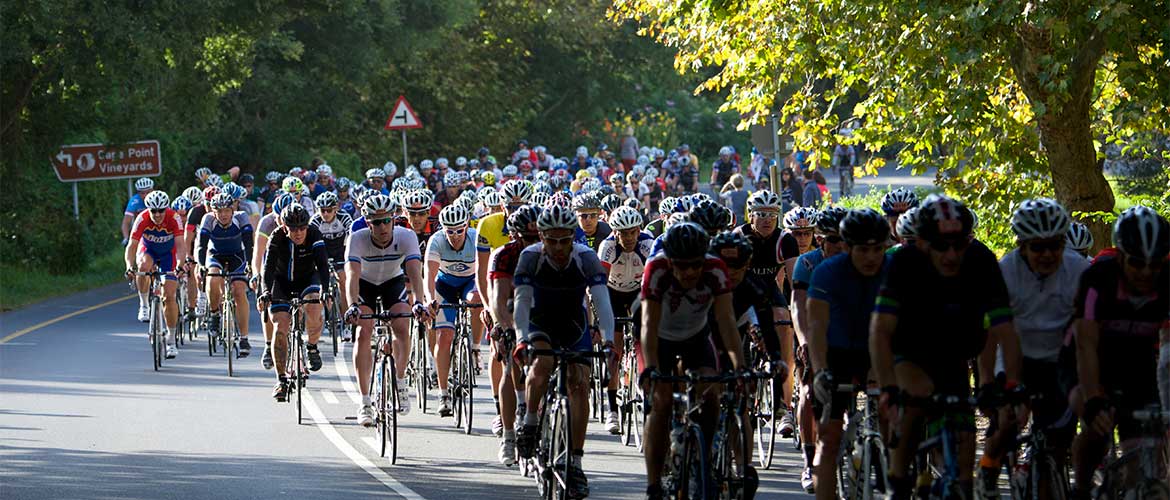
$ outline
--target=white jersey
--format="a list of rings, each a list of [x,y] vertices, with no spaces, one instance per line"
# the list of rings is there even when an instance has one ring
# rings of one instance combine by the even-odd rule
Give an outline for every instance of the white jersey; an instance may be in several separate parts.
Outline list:
[[[601,242],[598,253],[601,263],[609,271],[607,286],[614,290],[622,292],[634,292],[640,290],[645,267],[645,261],[650,257],[655,239],[649,233],[643,232],[639,234],[634,252],[623,251],[620,244],[617,240],[618,235],[616,231]]]
[[[1065,330],[1074,312],[1074,303],[1081,275],[1089,266],[1089,262],[1073,250],[1067,248],[1063,254],[1061,267],[1051,276],[1040,278],[1029,268],[1017,249],[1006,254],[1000,261],[1000,268],[1009,293],[1015,328],[1019,335],[1023,355],[1027,358],[1050,361],[1056,361],[1062,344]]]
[[[452,248],[444,231],[440,230],[428,240],[426,251],[426,262],[439,262],[439,273],[446,275],[463,278],[474,276],[476,271],[477,248],[475,242],[477,237],[475,229],[468,228],[462,248],[458,250]]]
[[[363,228],[351,234],[346,247],[346,261],[361,263],[361,280],[377,285],[398,277],[404,275],[403,265],[410,260],[421,260],[417,238],[412,230],[402,227],[394,227],[393,231],[392,242],[384,248],[379,247],[372,242],[370,228]]]

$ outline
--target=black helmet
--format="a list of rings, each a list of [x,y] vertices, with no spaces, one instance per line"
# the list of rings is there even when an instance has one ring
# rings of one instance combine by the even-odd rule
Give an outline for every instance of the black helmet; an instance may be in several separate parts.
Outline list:
[[[845,218],[849,211],[841,207],[828,207],[818,212],[813,218],[813,222],[815,231],[822,234],[837,233],[840,231],[839,226],[842,220]]]
[[[944,195],[932,194],[920,206],[916,220],[916,230],[918,238],[929,242],[940,241],[947,238],[955,238],[970,235],[973,227],[974,221],[972,213],[960,202]]]
[[[294,203],[284,208],[280,215],[283,224],[288,227],[303,227],[308,225],[310,220],[309,212],[299,203]]]
[[[701,257],[706,254],[709,238],[706,231],[700,226],[692,222],[681,222],[671,226],[663,236],[662,247],[667,257],[673,259],[688,259]]]
[[[246,173],[240,176],[238,184],[243,185],[243,184],[254,183],[254,175]]]
[[[1120,251],[1128,255],[1150,260],[1158,260],[1165,259],[1170,250],[1170,223],[1163,217],[1150,208],[1138,205],[1128,209],[1120,214],[1113,228],[1113,237],[1114,243]]]
[[[723,260],[730,268],[738,268],[743,266],[750,262],[753,252],[753,248],[750,241],[743,234],[732,231],[724,231],[715,236],[710,242],[708,249],[708,253],[716,256]]]
[[[490,153],[489,149],[485,146],[479,149],[477,153],[478,153],[478,156],[486,156],[490,154]]]
[[[882,214],[871,208],[849,210],[839,224],[839,231],[843,239],[850,245],[876,244],[883,243],[889,240],[890,234],[889,224]]]
[[[506,220],[507,228],[510,233],[521,234],[525,234],[529,232],[529,226],[536,223],[542,211],[540,207],[533,205],[523,205],[511,213]]]
[[[582,193],[573,198],[572,203],[572,207],[573,211],[577,211],[591,209],[602,209],[601,201],[595,193]]]
[[[717,232],[724,229],[728,226],[728,220],[729,214],[722,206],[711,200],[704,199],[698,202],[689,212],[689,221],[697,224],[709,232]]]

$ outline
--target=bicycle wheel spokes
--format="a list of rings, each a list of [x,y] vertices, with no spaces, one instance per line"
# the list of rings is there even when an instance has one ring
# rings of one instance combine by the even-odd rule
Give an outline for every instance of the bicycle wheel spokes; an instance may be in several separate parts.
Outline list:
[[[757,426],[756,432],[760,466],[766,469],[770,468],[774,456],[776,439],[778,434],[778,420],[776,411],[777,407],[773,391],[775,384],[763,381],[757,385],[757,393],[755,409]]]
[[[389,416],[389,435],[391,458],[391,463],[396,465],[398,453],[398,409],[401,403],[399,399],[395,360],[392,356],[387,356],[387,361],[388,367],[385,376],[389,378],[390,382],[388,399],[391,403],[391,408],[386,412]]]
[[[462,336],[462,348],[460,349],[463,354],[464,360],[460,383],[460,398],[462,402],[460,406],[464,415],[464,432],[469,435],[472,431],[473,403],[473,390],[475,373],[473,365],[474,361],[471,351],[470,338],[465,330]]]
[[[158,371],[161,366],[162,360],[162,349],[161,340],[159,336],[159,322],[158,299],[152,293],[149,302],[149,317],[148,334],[150,337],[150,341],[152,352],[154,370]]]
[[[551,498],[562,500],[568,500],[568,492],[569,470],[571,462],[571,417],[568,411],[567,400],[563,400],[557,405],[552,424],[552,438],[545,477],[548,482],[548,490],[551,494]]]
[[[294,372],[293,379],[296,386],[297,416],[298,425],[303,423],[302,391],[304,384],[303,376],[305,365],[305,360],[303,354],[302,338],[298,330],[294,330],[295,340],[294,348],[295,352]]]
[[[397,407],[388,409],[392,400],[391,384],[392,374],[388,372],[386,357],[380,356],[381,360],[378,364],[378,393],[377,428],[380,443],[380,456],[385,458],[387,449],[390,439],[390,423],[392,415],[396,414]]]

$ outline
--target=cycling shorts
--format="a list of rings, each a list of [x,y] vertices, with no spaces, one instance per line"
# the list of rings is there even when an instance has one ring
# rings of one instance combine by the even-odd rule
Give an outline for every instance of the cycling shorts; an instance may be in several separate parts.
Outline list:
[[[159,272],[165,273],[165,280],[177,281],[177,278],[173,272],[175,269],[175,254],[171,251],[162,251],[160,252],[152,251],[144,245],[139,245],[138,254],[146,254],[151,258]]]
[[[894,364],[910,363],[923,370],[932,383],[936,394],[942,394],[969,397],[971,392],[969,363],[965,360],[958,360],[951,358],[933,359],[927,356],[913,356],[901,354],[895,354]]]
[[[475,276],[465,277],[456,277],[439,273],[436,280],[436,291],[440,298],[440,304],[458,304],[461,299],[466,299],[470,293],[476,291],[476,283]],[[446,309],[440,309],[440,314],[435,318],[434,328],[448,328],[453,329],[457,318],[458,310],[451,308]],[[474,313],[479,311],[471,311]]]
[[[394,305],[406,302],[406,280],[404,275],[399,276],[388,280],[378,285],[373,284],[365,280],[359,280],[359,297],[361,302],[372,309],[376,309],[379,299],[384,310],[387,310]]]
[[[293,282],[289,282],[280,279],[276,279],[270,291],[270,298],[269,313],[274,314],[280,312],[289,312],[291,308],[290,304],[291,298],[298,297],[303,299],[307,296],[313,294],[319,294],[321,291],[321,287],[315,275],[310,279]]]
[[[247,278],[242,274],[246,271],[247,261],[245,256],[242,252],[234,254],[207,254],[206,268],[216,269],[220,272],[228,274],[239,274],[239,276],[232,276],[231,281],[236,281],[247,282]]]
[[[620,291],[607,287],[609,295],[612,310],[615,317],[625,317],[632,316],[636,305],[639,301],[641,292],[638,290],[627,292]]]
[[[677,358],[681,358],[683,370],[698,370],[702,368],[708,368],[718,371],[720,367],[711,338],[709,331],[705,330],[689,339],[682,341],[672,341],[660,338],[658,340],[658,358],[660,365],[657,370],[662,373],[673,373],[676,366]],[[645,366],[644,360],[640,359],[638,364]]]
[[[863,386],[867,384],[870,361],[868,351],[856,350],[829,348],[827,355],[827,369],[832,375],[835,382],[841,384],[850,384]],[[839,420],[843,418],[847,410],[851,409],[855,401],[854,393],[844,392],[833,392],[829,418],[833,420]],[[819,421],[822,417],[824,405],[813,396],[812,401],[815,418]]]
[[[538,329],[534,328],[529,334],[530,343],[540,339],[549,342],[552,348],[556,349],[583,352],[591,351],[593,345],[591,335],[586,331],[580,332],[575,337],[570,328],[570,333],[566,334],[547,333]],[[588,360],[578,360],[580,363],[587,364],[591,362]]]

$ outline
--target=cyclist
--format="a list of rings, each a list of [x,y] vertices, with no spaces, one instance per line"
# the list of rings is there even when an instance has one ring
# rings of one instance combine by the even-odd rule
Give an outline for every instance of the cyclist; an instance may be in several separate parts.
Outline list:
[[[762,290],[771,295],[771,301],[774,305],[772,313],[777,325],[776,331],[761,331],[762,336],[777,335],[784,363],[789,367],[793,367],[793,332],[790,326],[781,326],[778,322],[790,320],[786,297],[782,294],[780,285],[782,278],[781,241],[782,233],[777,230],[780,214],[781,198],[769,190],[761,190],[752,194],[748,201],[749,222],[736,228],[735,231],[747,237],[754,249],[749,271],[749,278]],[[780,418],[779,429],[783,435],[790,436],[793,431],[793,419],[789,410]],[[792,385],[788,382],[781,384],[783,395],[782,401],[787,405],[792,399]]]
[[[317,213],[310,219],[310,225],[314,227],[319,231],[324,242],[328,259],[331,265],[330,271],[336,278],[338,282],[338,297],[326,297],[326,300],[339,300],[341,304],[348,304],[347,296],[346,277],[344,271],[345,261],[345,247],[346,241],[349,236],[352,219],[348,214],[340,209],[338,196],[330,191],[324,191],[316,197]],[[341,328],[341,336],[344,341],[349,334],[349,328]],[[319,283],[323,288],[328,286],[329,280]],[[323,165],[318,167],[319,171],[328,165]]]
[[[195,246],[198,239],[198,230],[204,217],[209,211],[212,199],[219,193],[219,188],[212,186],[202,189],[202,197],[203,203],[197,204],[189,211],[186,221],[185,236],[185,243],[188,248],[188,263],[194,262],[191,256],[196,255]],[[198,290],[195,302],[196,306],[195,315],[202,318],[206,313],[208,305],[207,296],[203,287],[202,275],[192,281]]]
[[[357,324],[357,341],[354,347],[354,364],[362,400],[358,413],[358,423],[366,427],[373,426],[375,415],[369,393],[373,362],[371,344],[374,321],[357,317],[361,314],[370,314],[379,303],[390,313],[405,313],[411,310],[421,322],[430,317],[426,307],[416,299],[412,307],[406,303],[406,286],[408,280],[415,298],[424,297],[423,283],[417,238],[411,230],[394,226],[393,219],[397,207],[389,196],[374,193],[363,201],[363,214],[370,226],[352,233],[346,246],[347,298],[351,302],[346,314],[346,321]],[[393,334],[393,352],[398,381],[399,413],[407,414],[410,408],[410,393],[404,379],[410,352],[410,336],[409,323],[406,318],[397,318],[390,323]]]
[[[1094,238],[1086,225],[1078,222],[1071,222],[1067,236],[1067,241],[1068,247],[1087,259],[1089,258],[1089,252],[1094,243]]]
[[[550,206],[539,215],[538,226],[542,241],[527,248],[521,252],[514,278],[515,291],[514,322],[519,339],[516,350],[517,355],[526,352],[527,346],[542,349],[556,348],[579,351],[591,351],[592,343],[584,302],[587,294],[594,305],[598,328],[607,347],[611,347],[613,339],[613,316],[605,283],[605,273],[595,253],[583,244],[574,242],[574,232],[579,227],[573,212],[561,206]],[[589,415],[588,388],[588,365],[575,365],[568,371],[572,417],[571,441],[575,448],[571,452],[567,489],[571,498],[588,497],[588,484],[581,465]],[[521,457],[532,458],[539,431],[539,404],[546,392],[553,363],[547,356],[539,356],[532,360],[526,379],[526,411],[523,425],[517,435],[517,447]]]
[[[490,302],[493,296],[488,279],[489,260],[492,251],[505,245],[511,240],[506,222],[506,217],[529,202],[533,194],[532,185],[526,181],[508,181],[503,186],[502,193],[506,201],[504,212],[491,214],[480,220],[476,231],[477,263],[477,287],[488,300],[486,309],[490,311],[496,306]],[[497,414],[492,423],[493,433],[499,437],[503,435],[504,427],[500,409],[500,384],[504,371],[502,363],[493,360],[489,367],[492,391]],[[477,346],[482,337],[472,340]]]
[[[646,261],[650,256],[655,239],[641,229],[642,217],[638,212],[630,207],[620,206],[613,211],[610,219],[614,232],[601,242],[599,255],[600,261],[607,274],[607,285],[611,306],[615,316],[633,317],[639,300],[641,281]],[[609,403],[609,413],[606,418],[606,428],[612,434],[620,434],[619,411],[617,403],[617,391],[619,387],[618,362],[610,365],[610,382],[607,388],[607,399]],[[620,329],[615,330],[614,353],[615,358],[621,359],[624,342],[624,332]]]
[[[612,229],[608,223],[600,220],[601,212],[601,204],[597,194],[592,192],[581,194],[575,197],[572,205],[578,221],[578,227],[575,233],[575,242],[586,245],[596,252],[599,248],[602,241],[612,234]]]
[[[900,242],[892,246],[887,252],[892,253],[902,246],[906,245],[910,246],[914,246],[917,239],[917,233],[915,227],[918,208],[916,207],[907,210],[900,215],[897,220],[894,233]]]
[[[793,305],[792,310],[799,353],[795,356],[799,375],[797,382],[800,392],[799,404],[797,408],[805,468],[801,476],[801,483],[806,492],[814,493],[813,471],[817,437],[811,393],[813,370],[808,360],[808,339],[810,330],[807,320],[807,295],[814,269],[827,259],[844,251],[846,245],[840,233],[839,225],[848,212],[844,209],[839,207],[830,207],[814,214],[813,225],[816,239],[820,245],[802,254],[797,258],[793,269],[792,282],[793,288],[792,299]]]
[[[144,203],[145,199],[154,188],[154,181],[146,177],[135,180],[135,188],[137,192],[129,199],[124,213],[124,217],[121,225],[121,229],[123,237],[122,244],[124,246],[128,243],[132,225],[141,212],[143,212],[146,208]]]
[[[1019,342],[1014,330],[1009,296],[993,252],[972,237],[973,216],[964,205],[946,196],[932,195],[920,206],[917,218],[917,247],[904,246],[892,255],[876,300],[869,343],[871,364],[883,389],[882,410],[888,412],[892,395],[901,400],[896,444],[891,450],[889,478],[895,499],[910,497],[914,479],[908,476],[908,467],[923,437],[925,409],[915,401],[935,395],[969,397],[969,361],[978,356],[978,381],[981,385],[994,384],[994,359],[997,346],[1004,348],[1007,390],[1012,390],[1018,384]],[[973,469],[975,464],[974,413],[968,409],[955,411],[962,424],[957,430],[959,488],[969,499],[973,493]],[[939,331],[947,332],[946,342],[939,342]]]
[[[150,191],[143,202],[145,209],[136,216],[124,254],[128,278],[132,276],[135,269],[141,272],[151,272],[156,269],[165,274],[163,285],[163,312],[167,329],[165,358],[172,359],[177,355],[177,349],[175,345],[179,311],[176,299],[177,281],[175,274],[177,263],[186,259],[186,247],[183,242],[183,231],[181,219],[169,206],[169,196],[163,191]],[[150,322],[148,299],[150,278],[145,276],[134,277],[140,303],[138,321]]]
[[[884,253],[889,240],[889,226],[881,214],[872,209],[850,210],[840,218],[834,216],[837,209],[825,209],[818,220],[818,230],[843,241],[845,248],[841,250],[841,242],[825,242],[821,249],[833,253],[817,266],[806,279],[799,263],[797,267],[802,286],[793,294],[807,292],[808,297],[799,317],[808,343],[810,367],[813,372],[813,411],[817,428],[817,454],[814,461],[816,494],[819,499],[836,498],[837,458],[842,435],[843,417],[853,403],[852,395],[836,392],[836,383],[864,385],[873,378],[869,375],[870,358],[868,349],[869,313],[873,307],[887,259]],[[822,226],[827,217],[839,219],[838,230],[830,233]],[[830,405],[830,415],[824,415],[826,405]]]
[[[1113,242],[1119,252],[1114,256],[1098,257],[1082,276],[1075,303],[1077,371],[1080,385],[1074,392],[1081,403],[1077,409],[1081,422],[1081,431],[1073,446],[1075,485],[1074,498],[1089,498],[1094,472],[1103,459],[1115,429],[1124,449],[1130,446],[1129,441],[1140,436],[1140,430],[1131,412],[1160,403],[1155,380],[1164,385],[1167,370],[1165,364],[1170,355],[1166,335],[1170,296],[1167,256],[1170,251],[1170,223],[1150,208],[1137,205],[1121,213],[1113,227]],[[1161,343],[1161,366],[1159,366],[1159,339]]]
[[[476,288],[477,260],[475,244],[476,236],[475,230],[468,227],[470,214],[463,205],[457,203],[445,207],[440,213],[440,222],[445,230],[443,236],[431,238],[427,245],[425,255],[426,267],[427,301],[433,311],[437,311],[440,304],[459,304],[461,300],[471,304],[480,304],[480,295]],[[431,344],[437,370],[437,380],[441,395],[439,412],[440,418],[453,415],[448,384],[453,336],[458,310],[446,308],[434,323],[432,333]],[[471,314],[473,337],[482,337],[483,326],[479,314]],[[479,344],[473,344],[472,350],[478,356]]]
[[[281,214],[284,208],[294,203],[292,195],[283,192],[273,198],[270,212],[264,215],[259,221],[256,227],[252,255],[252,269],[264,269],[264,260],[267,252],[269,239],[275,230],[281,226]],[[259,302],[256,307],[262,315],[262,327],[265,340],[265,348],[261,361],[264,369],[271,369],[273,365],[273,358],[271,349],[272,339],[276,326],[271,317],[264,316],[266,309]],[[251,285],[253,290],[258,294],[263,293],[261,276],[252,276]]]
[[[204,215],[199,230],[199,237],[195,247],[199,262],[206,268],[214,269],[221,274],[243,274],[247,271],[248,256],[252,254],[253,228],[246,214],[234,209],[235,200],[227,193],[220,192],[210,201],[212,212]],[[238,306],[235,311],[236,319],[240,334],[239,347],[239,357],[245,357],[250,354],[250,345],[248,341],[249,315],[246,292],[247,279],[243,275],[230,277],[232,292]],[[210,336],[219,329],[218,309],[221,303],[224,276],[211,276],[206,282],[206,293],[210,300],[211,307],[208,320]]]
[[[903,214],[919,205],[919,200],[916,194],[912,191],[902,188],[898,188],[886,193],[881,200],[881,208],[892,231],[895,235],[895,243],[901,243],[901,238],[897,234],[897,224],[900,217]]]
[[[319,297],[322,283],[327,282],[331,268],[326,249],[326,242],[318,229],[310,224],[311,219],[306,208],[294,203],[283,208],[280,214],[281,226],[273,232],[269,240],[263,268],[263,292],[257,298],[258,304],[266,305],[276,327],[274,339],[275,347],[274,359],[278,381],[271,396],[279,402],[286,401],[290,389],[288,375],[297,376],[301,374],[286,374],[285,366],[292,347],[287,343],[291,319],[290,300],[294,298],[315,299]],[[307,354],[310,371],[318,371],[323,364],[317,344],[322,332],[322,304],[316,303],[304,305],[305,328],[308,335]]]
[[[706,231],[695,223],[683,222],[671,226],[664,236],[663,252],[651,257],[646,266],[642,283],[642,349],[645,366],[639,379],[644,385],[655,373],[673,373],[677,357],[685,370],[697,370],[704,375],[714,375],[719,367],[711,336],[719,335],[735,370],[744,367],[739,334],[736,330],[730,282],[726,265],[718,258],[707,254],[709,240]],[[659,384],[646,388],[652,399],[651,410],[646,420],[644,451],[648,477],[647,498],[662,497],[661,478],[666,453],[673,398],[671,384]],[[710,436],[717,416],[718,387],[701,386],[700,393],[704,395],[704,410],[701,414],[705,436]]]
[[[645,229],[652,237],[657,238],[661,236],[665,231],[665,225],[671,213],[673,213],[676,199],[672,197],[668,197],[661,200],[657,207],[657,211],[658,217],[654,220],[645,225]]]
[[[261,191],[259,195],[259,200],[262,214],[269,214],[272,210],[272,205],[275,200],[278,191],[281,191],[281,182],[284,176],[280,172],[270,171],[265,176],[265,186]]]

